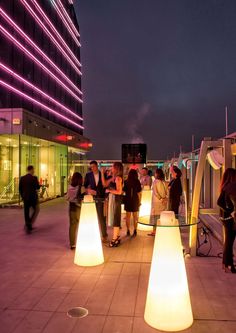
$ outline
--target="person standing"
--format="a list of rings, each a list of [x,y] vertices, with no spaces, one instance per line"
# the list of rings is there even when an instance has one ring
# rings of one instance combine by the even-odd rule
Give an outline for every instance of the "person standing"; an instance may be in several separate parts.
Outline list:
[[[150,175],[148,173],[148,169],[145,167],[143,167],[141,171],[140,184],[141,182],[142,189],[146,186],[148,186],[151,190],[152,183],[152,179]]]
[[[166,181],[165,183],[165,177],[162,169],[158,168],[155,173],[155,179],[153,183],[152,190],[152,198],[151,211],[151,215],[157,217],[155,218],[160,218],[160,216],[161,212],[167,209],[168,201],[168,186]],[[154,227],[152,233],[151,233],[147,235],[154,236],[155,236],[156,227]]]
[[[180,202],[180,198],[182,194],[182,188],[181,179],[182,173],[180,169],[177,166],[173,165],[175,166],[171,166],[170,171],[172,176],[172,180],[170,182],[168,186],[169,190],[169,197],[168,210],[173,211],[174,211],[175,215],[178,215],[178,213]]]
[[[137,171],[133,169],[131,169],[128,175],[128,179],[124,182],[124,186],[125,198],[124,197],[125,203],[124,208],[126,212],[126,220],[127,232],[127,236],[130,236],[130,225],[131,215],[133,215],[133,221],[134,227],[133,236],[137,235],[138,212],[140,206],[141,196],[141,189],[142,191],[140,180],[139,182]]]
[[[66,197],[69,202],[69,236],[70,246],[71,250],[74,250],[76,246],[76,238],[79,221],[80,217],[81,207],[81,200],[82,198],[81,189],[83,181],[82,176],[79,172],[75,172],[72,177],[71,179],[71,183],[68,188],[67,195]]]
[[[236,269],[233,262],[233,246],[236,235],[236,169],[229,168],[224,172],[223,176],[220,189],[220,195],[217,201],[218,206],[220,207],[220,218],[223,224],[224,237],[223,256],[223,268],[227,274],[229,272],[236,273]]]
[[[102,171],[102,180],[103,186],[107,188],[105,193],[109,193],[108,221],[109,225],[113,226],[113,237],[109,244],[110,247],[117,247],[120,243],[120,239],[121,215],[121,209],[123,186],[123,166],[121,162],[115,162],[112,167],[112,178],[105,180],[104,173]]]
[[[24,205],[25,231],[30,234],[33,228],[32,226],[36,219],[38,215],[39,211],[38,195],[38,191],[40,187],[38,180],[36,176],[34,176],[34,168],[31,164],[27,168],[28,173],[20,178],[19,187],[19,192],[22,198]],[[30,214],[30,210],[33,210],[32,214]]]
[[[105,190],[102,183],[102,178],[101,173],[98,168],[98,164],[97,161],[91,161],[90,164],[91,172],[87,173],[85,177],[84,184],[85,189],[87,194],[89,194],[93,195],[95,201],[98,218],[101,230],[102,236],[102,240],[103,242],[107,242],[107,238],[108,234],[107,235],[106,218],[104,212],[104,211]]]

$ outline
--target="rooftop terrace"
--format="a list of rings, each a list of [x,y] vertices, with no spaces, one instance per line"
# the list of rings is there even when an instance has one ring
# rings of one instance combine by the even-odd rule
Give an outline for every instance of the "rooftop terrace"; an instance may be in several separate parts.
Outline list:
[[[73,264],[74,252],[69,249],[68,242],[68,227],[67,204],[63,199],[57,199],[41,205],[41,211],[36,225],[37,229],[30,235],[25,234],[23,228],[23,211],[19,209],[0,209],[0,240],[1,244],[0,261],[0,320],[2,333],[34,333],[38,332],[51,333],[65,333],[69,332],[78,333],[151,333],[158,332],[145,323],[143,317],[154,238],[147,236],[147,232],[139,232],[137,238],[129,239],[124,236],[121,246],[117,248],[104,247],[105,264],[91,268],[79,267]],[[194,325],[183,332],[190,333],[236,333],[236,278],[234,274],[226,274],[221,268],[221,259],[214,257],[186,257],[185,261],[187,272],[194,318]],[[66,311],[75,306],[83,306],[88,309],[89,315],[84,318],[69,318]],[[212,239],[213,243],[211,254],[216,255],[221,251],[221,244]],[[187,235],[183,234],[184,243]],[[125,235],[125,227],[121,233]]]

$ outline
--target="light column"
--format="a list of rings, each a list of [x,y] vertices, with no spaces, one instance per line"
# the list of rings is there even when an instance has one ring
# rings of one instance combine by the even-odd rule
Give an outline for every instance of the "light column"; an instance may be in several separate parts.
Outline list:
[[[97,213],[95,203],[92,196],[86,195],[82,203],[80,218],[78,229],[76,247],[75,255],[74,259],[74,263],[81,266],[94,266],[102,264],[104,261],[103,251],[102,246],[99,227],[98,222]]]
[[[151,212],[152,195],[152,191],[149,186],[144,186],[144,189],[142,190],[141,203],[140,209],[139,212],[139,217],[150,216]],[[154,227],[150,226],[144,225],[140,223],[139,222],[137,228],[138,230],[147,231],[152,231]]]
[[[191,326],[193,322],[193,318],[186,273],[180,233],[177,220],[175,220],[174,212],[164,211],[166,212],[161,213],[160,225],[156,233],[152,260],[149,281],[146,303],[144,318],[149,325],[159,330],[168,331],[178,331],[183,330]]]

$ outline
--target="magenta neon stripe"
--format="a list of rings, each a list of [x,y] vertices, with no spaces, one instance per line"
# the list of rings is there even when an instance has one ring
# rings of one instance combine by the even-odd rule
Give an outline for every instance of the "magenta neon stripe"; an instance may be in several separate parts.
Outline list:
[[[50,58],[48,58],[46,54],[30,39],[10,18],[0,7],[0,12],[2,12],[5,16],[5,17],[12,26],[25,38],[26,38],[29,43],[37,50],[40,55],[48,61],[54,68],[69,84],[80,94],[82,94],[82,93],[73,83],[55,64]]]
[[[51,40],[56,46],[64,56],[71,65],[76,71],[79,75],[83,75],[78,67],[81,67],[81,64],[78,60],[65,42],[64,43],[67,48],[67,50],[70,54],[77,64],[77,67],[75,64],[70,58],[65,51],[57,41],[46,27],[45,25],[36,14],[34,11],[25,0],[21,0],[22,4],[27,8],[30,13],[38,23]],[[62,41],[64,41],[60,35],[58,32],[58,34],[60,39],[62,39]],[[37,3],[36,1],[36,5],[38,5]]]
[[[79,75],[82,75],[81,71],[77,68],[77,67],[68,56],[63,49],[55,39],[49,31],[45,26],[43,23],[32,10],[30,6],[23,0],[20,1],[24,2],[25,6],[29,8],[28,9],[35,18],[37,17],[37,20],[39,24],[43,30],[46,33],[56,46],[59,49],[66,59],[76,71]]]
[[[65,16],[72,29],[73,29],[75,34],[77,35],[75,36],[80,36],[80,35],[73,22],[65,9],[61,1],[59,0],[56,1],[58,2],[60,7],[61,7],[61,9]]]
[[[35,62],[46,72],[57,81],[59,85],[60,85],[66,90],[76,99],[80,102],[82,103],[82,100],[71,90],[59,79],[45,66],[31,53],[20,43],[6,30],[0,25],[0,28],[7,38],[11,40],[25,53]]]
[[[33,1],[34,4],[37,9],[46,21],[52,30],[53,30],[57,37],[66,49],[70,54],[76,63],[80,66],[81,66],[81,64],[76,57],[70,48],[66,43],[64,39],[62,38],[60,34],[50,20],[43,10],[39,5],[36,0],[30,0]],[[32,16],[34,13],[34,16],[36,20],[40,20],[37,15],[36,15],[33,10]],[[25,5],[29,6],[29,5],[25,3]],[[32,9],[31,6],[30,8]],[[20,0],[22,1],[24,0]]]
[[[78,73],[79,75],[83,74],[81,72],[71,60],[63,49],[50,32],[45,26],[45,25],[39,18],[33,10],[25,0],[21,0],[22,4],[26,6],[28,10],[31,14],[37,21],[40,25],[44,32],[45,31],[49,37],[54,43],[64,56],[68,61],[75,69]],[[72,54],[77,61],[76,61],[81,68],[81,64],[74,55],[72,51],[69,49]],[[68,47],[67,44],[66,46]]]
[[[0,79],[0,84],[1,84],[6,87],[10,90],[21,96],[25,97],[24,98],[29,100],[35,104],[36,104],[48,111],[52,113],[58,117],[82,129],[83,129],[83,126],[80,125],[66,117],[60,114],[44,104],[24,93],[17,89],[5,82],[1,80]]]
[[[56,1],[50,0],[52,1],[57,12],[64,24],[67,28],[67,29],[70,33],[70,34],[74,40],[76,44],[80,47],[81,45],[78,40],[76,36],[65,19],[64,18],[64,17],[61,12],[59,8],[55,2]]]
[[[2,69],[11,74],[11,75],[15,77],[22,82],[35,90],[49,100],[53,102],[72,115],[80,120],[83,120],[83,118],[79,116],[75,113],[60,103],[56,100],[52,98],[52,97],[48,95],[36,86],[29,82],[6,66],[4,64],[0,63],[0,65],[2,68]]]
[[[0,7],[0,12],[4,15],[6,20],[24,37],[38,52],[41,56],[47,60],[51,65],[67,82],[80,94],[82,94],[82,93],[67,76],[63,73],[49,57],[32,41],[22,30],[1,8]]]

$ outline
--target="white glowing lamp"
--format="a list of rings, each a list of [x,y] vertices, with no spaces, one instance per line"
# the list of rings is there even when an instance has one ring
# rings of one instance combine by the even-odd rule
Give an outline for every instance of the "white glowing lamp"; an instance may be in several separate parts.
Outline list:
[[[149,325],[159,330],[166,331],[178,331],[183,330],[191,326],[193,322],[193,318],[187,279],[179,227],[175,226],[176,222],[174,212],[164,211],[161,215],[160,224],[164,226],[157,227],[157,233],[156,233],[152,260],[149,281],[146,303],[144,318]]]
[[[150,216],[151,212],[152,193],[152,191],[149,186],[144,186],[143,191],[142,189],[141,204],[139,212],[139,217],[148,216]],[[147,231],[152,231],[153,229],[153,227],[151,226],[147,226],[140,223],[138,223],[138,230]]]
[[[91,195],[86,195],[82,203],[80,218],[78,229],[76,247],[75,255],[74,259],[74,263],[81,266],[95,266],[103,263],[104,261],[103,251],[102,247],[99,227],[98,222],[97,213],[95,203]]]

